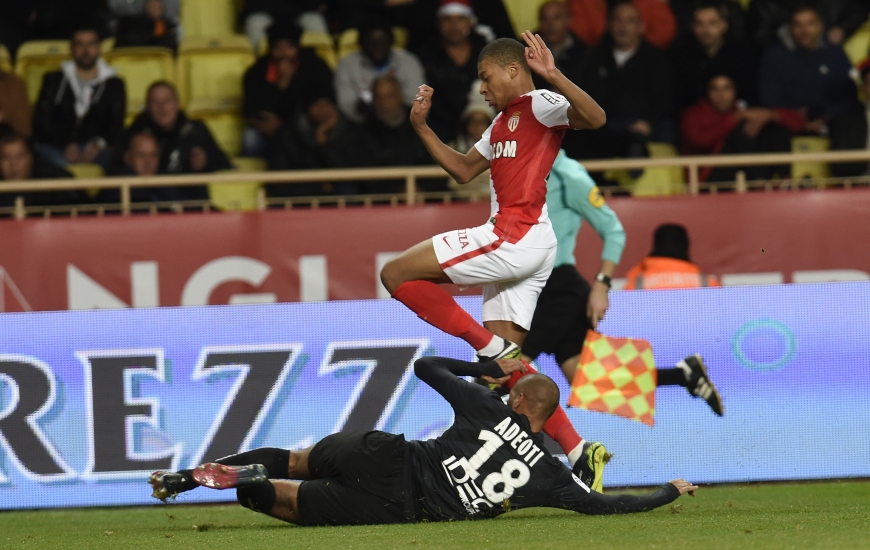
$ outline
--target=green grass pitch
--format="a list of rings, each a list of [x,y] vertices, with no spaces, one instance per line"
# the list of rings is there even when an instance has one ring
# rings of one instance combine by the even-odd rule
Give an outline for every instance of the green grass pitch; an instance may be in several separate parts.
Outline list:
[[[625,516],[591,517],[550,509],[525,510],[509,513],[495,520],[432,524],[327,528],[297,528],[233,505],[192,506],[167,504],[148,507],[0,512],[0,548],[202,548],[212,550],[327,548],[487,548],[535,550],[546,548],[570,548],[595,550],[668,549],[672,548],[727,549],[735,548],[870,549],[870,482],[864,481],[745,485],[702,488],[694,499],[684,495],[673,504],[648,513]]]

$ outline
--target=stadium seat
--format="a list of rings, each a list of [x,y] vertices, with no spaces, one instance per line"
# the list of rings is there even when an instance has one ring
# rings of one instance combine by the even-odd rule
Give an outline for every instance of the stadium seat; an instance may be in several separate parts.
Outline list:
[[[534,30],[538,28],[538,13],[540,6],[547,0],[504,0],[504,5],[513,24],[514,29],[517,36],[527,30]]]
[[[823,162],[798,162],[792,163],[792,178],[796,179],[811,178],[826,178],[831,176],[830,168],[828,164]],[[821,152],[830,150],[830,139],[826,137],[816,136],[797,136],[792,139],[792,153]]]
[[[337,48],[337,59],[340,59],[346,55],[359,49],[358,40],[358,30],[354,28],[343,31],[339,36]],[[399,27],[393,27],[394,47],[401,48],[406,48],[408,41],[408,32],[405,28]]]
[[[266,161],[264,159],[256,157],[236,157],[232,159],[232,163],[239,172],[262,172],[268,169]]]
[[[249,211],[257,209],[257,204],[258,192],[262,185],[258,182],[231,182],[233,183],[211,184],[208,185],[209,197],[213,206],[221,210],[228,211]],[[239,173],[249,171],[249,170],[236,168],[235,170],[226,170],[218,173]],[[261,160],[259,159],[245,159],[248,160]],[[234,159],[237,162],[242,159]]]
[[[66,170],[72,174],[75,179],[96,179],[104,177],[104,170],[100,165],[87,163],[74,163],[66,165]]]
[[[0,70],[7,72],[12,72],[13,68],[11,57],[10,53],[6,46],[0,44]]]
[[[105,55],[106,61],[118,71],[120,77],[125,81],[127,97],[127,115],[137,115],[144,107],[148,87],[154,82],[163,80],[175,83],[175,63],[173,53],[170,49],[157,47],[129,47],[116,49]]]
[[[197,109],[186,111],[190,118],[202,120],[207,126],[222,149],[229,156],[237,156],[241,149],[241,137],[244,126],[244,120],[239,110],[229,110],[218,107],[211,109]]]
[[[843,44],[843,48],[848,57],[853,65],[857,67],[863,60],[867,58],[870,51],[870,21],[862,26]]]
[[[189,38],[210,37],[232,35],[235,31],[236,10],[233,0],[185,0],[181,3],[180,20],[185,39]]]
[[[216,38],[198,38],[184,39],[180,45],[177,66],[177,80],[180,97],[183,105],[189,109],[214,110],[216,104],[227,110],[237,110],[241,104],[244,72],[252,65],[255,60],[250,43],[246,37],[238,35]],[[201,107],[199,102],[205,102]]]
[[[42,84],[43,77],[45,73],[58,70],[63,61],[70,58],[69,41],[63,40],[47,40],[43,41],[31,41],[23,43],[18,49],[15,73],[24,80],[31,105],[37,101]]]
[[[627,170],[612,170],[605,173],[605,178],[617,181],[620,186],[631,190],[633,196],[655,196],[680,194],[685,192],[685,180],[682,168],[678,167],[656,167],[645,169],[640,177],[636,179],[632,179]],[[646,145],[651,158],[672,158],[678,156],[678,153],[673,145],[666,143],[651,142]]]

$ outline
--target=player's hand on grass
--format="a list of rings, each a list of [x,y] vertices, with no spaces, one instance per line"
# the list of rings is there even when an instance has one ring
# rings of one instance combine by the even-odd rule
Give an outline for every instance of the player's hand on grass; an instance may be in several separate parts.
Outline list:
[[[599,321],[603,320],[605,313],[609,306],[608,289],[606,285],[599,283],[594,283],[587,303],[587,316],[590,320],[593,329],[596,329]]]
[[[687,493],[691,496],[695,496],[693,492],[699,488],[699,487],[690,483],[685,480],[681,479],[671,480],[670,483],[675,486],[681,495]]]
[[[522,361],[518,359],[496,359],[496,363],[500,366],[505,375],[498,379],[487,376],[480,377],[487,382],[502,385],[510,379],[511,374],[518,371],[521,372],[526,372],[526,368]]]
[[[413,102],[410,114],[410,121],[415,126],[421,126],[425,125],[427,116],[431,107],[432,97],[434,90],[425,84],[418,87],[418,93]]]
[[[527,30],[521,35],[528,46],[525,49],[525,57],[528,64],[532,71],[549,80],[549,74],[556,70],[555,61],[552,53],[538,34],[534,34]]]

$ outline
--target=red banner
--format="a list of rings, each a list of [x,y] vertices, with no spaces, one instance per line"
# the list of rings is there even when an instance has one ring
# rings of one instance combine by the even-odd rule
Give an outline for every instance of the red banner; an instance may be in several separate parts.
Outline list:
[[[408,207],[387,207],[173,215],[7,221],[0,222],[0,279],[3,289],[0,311],[83,309],[102,307],[140,307],[335,299],[366,299],[384,295],[375,274],[389,256],[435,234],[450,229],[477,225],[487,220],[488,203]],[[619,276],[650,251],[653,230],[659,223],[674,222],[687,226],[691,237],[691,257],[708,272],[723,277],[724,284],[870,279],[870,256],[865,238],[870,234],[870,190],[831,190],[647,199],[616,199],[609,201],[627,229],[628,241]],[[587,276],[595,274],[602,243],[585,225],[577,246],[578,268]]]

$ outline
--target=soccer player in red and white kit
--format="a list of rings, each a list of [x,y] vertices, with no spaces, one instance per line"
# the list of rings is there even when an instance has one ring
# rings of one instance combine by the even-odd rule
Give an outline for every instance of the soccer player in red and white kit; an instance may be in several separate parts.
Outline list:
[[[605,114],[598,104],[557,69],[552,54],[539,36],[527,31],[522,35],[527,47],[512,39],[497,39],[486,46],[479,55],[478,72],[482,83],[479,91],[498,114],[476,145],[464,155],[444,144],[426,124],[434,90],[422,85],[411,109],[411,122],[432,156],[457,182],[466,183],[490,167],[491,217],[485,225],[441,233],[410,248],[385,265],[381,273],[382,282],[393,298],[399,300],[424,320],[447,333],[462,338],[474,348],[480,361],[519,357],[521,345],[530,326],[536,301],[552,270],[557,242],[546,211],[546,180],[567,129],[597,129],[605,123]],[[597,472],[591,458],[580,460],[589,448],[573,427],[560,406],[543,430],[562,446],[575,470],[591,482],[600,484],[602,462]],[[483,286],[483,327],[478,324],[438,283],[453,283],[464,287]],[[532,71],[542,76],[558,93],[534,89]],[[507,383],[510,388],[518,378],[517,374]]]

